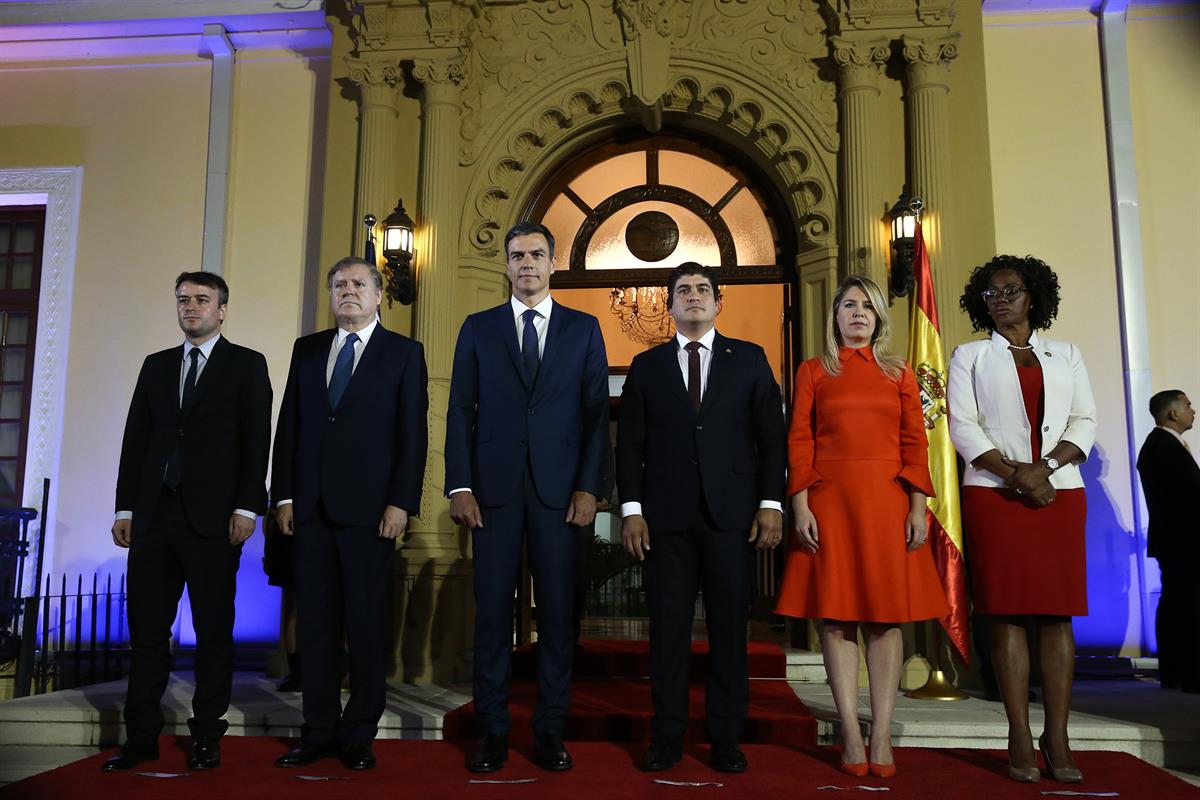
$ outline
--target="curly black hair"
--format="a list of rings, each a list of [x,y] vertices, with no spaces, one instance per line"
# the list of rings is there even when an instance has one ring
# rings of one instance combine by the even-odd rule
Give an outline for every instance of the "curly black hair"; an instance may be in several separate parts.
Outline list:
[[[1009,269],[1019,274],[1029,293],[1030,299],[1029,320],[1032,330],[1044,330],[1049,328],[1057,315],[1060,301],[1060,285],[1056,274],[1045,262],[1033,256],[1020,257],[1009,255],[998,255],[988,262],[976,268],[972,272],[959,301],[960,308],[967,313],[975,331],[992,331],[995,327],[981,293],[987,289],[992,276],[1000,270]]]

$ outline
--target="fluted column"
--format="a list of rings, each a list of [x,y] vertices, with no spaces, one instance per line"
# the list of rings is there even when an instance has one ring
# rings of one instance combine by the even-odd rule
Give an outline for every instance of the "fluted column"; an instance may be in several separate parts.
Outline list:
[[[455,186],[460,140],[460,84],[464,75],[461,55],[444,58],[415,58],[412,76],[422,85],[421,180],[416,211],[416,292],[414,337],[423,343],[429,375],[429,446],[420,517],[413,521],[400,556],[400,573],[406,585],[398,610],[403,621],[396,660],[405,682],[444,682],[468,679],[471,641],[471,585],[466,534],[450,521],[444,485],[444,446],[450,378],[458,327],[454,322],[454,292],[461,197]]]
[[[401,72],[396,58],[362,58],[346,57],[351,80],[360,87],[360,131],[355,204],[356,222],[369,212],[382,220],[396,204],[397,158],[399,145],[397,87]],[[362,224],[354,224],[353,253],[360,256],[363,252],[366,233]]]
[[[903,51],[907,64],[908,89],[905,98],[908,133],[909,176],[911,193],[924,199],[922,218],[923,235],[929,254],[939,312],[941,331],[944,341],[957,342],[966,331],[961,314],[953,313],[962,290],[964,272],[955,261],[949,233],[953,206],[950,177],[951,171],[949,139],[948,76],[951,61],[956,57],[959,34],[926,36],[904,35]]]
[[[838,65],[840,82],[839,105],[842,154],[842,245],[846,271],[868,275],[882,286],[886,285],[886,260],[881,220],[884,198],[877,186],[880,174],[878,157],[881,147],[878,119],[879,83],[880,71],[890,52],[887,39],[854,40],[839,36],[832,38],[834,58]]]

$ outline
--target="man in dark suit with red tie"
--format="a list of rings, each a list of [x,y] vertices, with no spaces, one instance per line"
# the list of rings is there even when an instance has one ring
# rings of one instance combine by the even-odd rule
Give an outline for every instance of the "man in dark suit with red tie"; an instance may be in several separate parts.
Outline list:
[[[126,421],[116,487],[116,519],[111,530],[115,544],[129,550],[127,582],[131,661],[124,716],[128,738],[120,753],[103,764],[105,772],[125,770],[158,756],[158,737],[165,722],[160,702],[169,678],[171,628],[185,584],[188,590],[196,638],[195,684],[192,718],[187,721],[194,739],[187,763],[190,770],[212,769],[220,765],[219,741],[229,725],[224,719],[232,689],[234,601],[237,571],[242,548],[267,505],[265,481],[269,449],[272,394],[264,355],[232,343],[219,334],[230,294],[223,278],[209,272],[185,272],[176,278],[175,301],[184,344],[148,356],[141,369]]]
[[[295,343],[276,433],[272,472],[272,496],[281,533],[295,536],[295,571],[304,720],[300,745],[276,759],[276,767],[304,766],[324,757],[337,755],[348,769],[369,769],[376,764],[371,745],[385,707],[394,544],[420,506],[427,447],[427,372],[421,343],[383,328],[378,319],[383,279],[374,265],[354,257],[337,261],[328,273],[331,307],[338,327],[300,338]],[[344,709],[340,703],[344,635],[349,648],[350,697]]]
[[[534,761],[547,770],[569,770],[573,762],[562,741],[574,653],[574,591],[577,539],[573,528],[590,524],[595,516],[608,433],[607,358],[597,319],[552,301],[548,287],[554,266],[554,240],[542,224],[521,222],[508,231],[504,242],[512,297],[502,305],[469,316],[463,324],[456,346],[447,416],[446,481],[454,521],[473,530],[475,625],[473,693],[483,739],[466,761],[469,771],[488,772],[499,769],[506,759],[510,719],[507,703],[512,642],[513,598],[517,586],[523,545],[528,548],[537,601],[538,703],[534,716]]]
[[[1163,688],[1178,688],[1191,693],[1200,692],[1200,571],[1200,506],[1200,467],[1182,435],[1194,425],[1195,412],[1186,394],[1180,390],[1164,390],[1150,399],[1150,409],[1157,426],[1148,436],[1138,456],[1137,467],[1149,511],[1148,555],[1158,560],[1161,572],[1161,591],[1156,620],[1160,681]]]
[[[747,762],[738,745],[748,710],[746,639],[754,549],[772,549],[781,541],[786,453],[784,420],[779,388],[761,346],[722,336],[713,327],[723,304],[716,270],[689,261],[674,270],[668,281],[668,306],[678,333],[671,340],[635,357],[625,379],[619,417],[616,469],[623,521],[622,540],[629,553],[644,561],[650,621],[650,673],[654,711],[651,745],[639,765],[648,772],[668,769],[679,761],[688,720],[688,670],[696,590],[703,589],[711,659],[706,698],[711,766],[723,772],[742,772]]]

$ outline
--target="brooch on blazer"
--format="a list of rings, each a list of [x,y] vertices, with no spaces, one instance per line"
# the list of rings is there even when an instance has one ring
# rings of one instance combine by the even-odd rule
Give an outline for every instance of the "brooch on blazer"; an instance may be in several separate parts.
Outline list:
[[[1047,351],[1045,351],[1045,355],[1046,357],[1050,357],[1052,356],[1051,352]]]

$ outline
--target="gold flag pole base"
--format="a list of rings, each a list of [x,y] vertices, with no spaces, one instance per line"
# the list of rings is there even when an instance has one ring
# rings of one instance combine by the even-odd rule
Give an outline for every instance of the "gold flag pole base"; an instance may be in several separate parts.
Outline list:
[[[921,687],[906,693],[906,697],[923,700],[954,701],[966,699],[970,696],[957,688],[946,676],[941,668],[942,654],[942,640],[941,629],[937,622],[933,622],[932,626],[934,630],[933,662],[929,676],[925,684]]]
[[[930,672],[928,680],[922,687],[907,692],[905,696],[914,699],[948,701],[965,700],[970,696],[956,687],[946,677],[941,669],[935,669]]]

